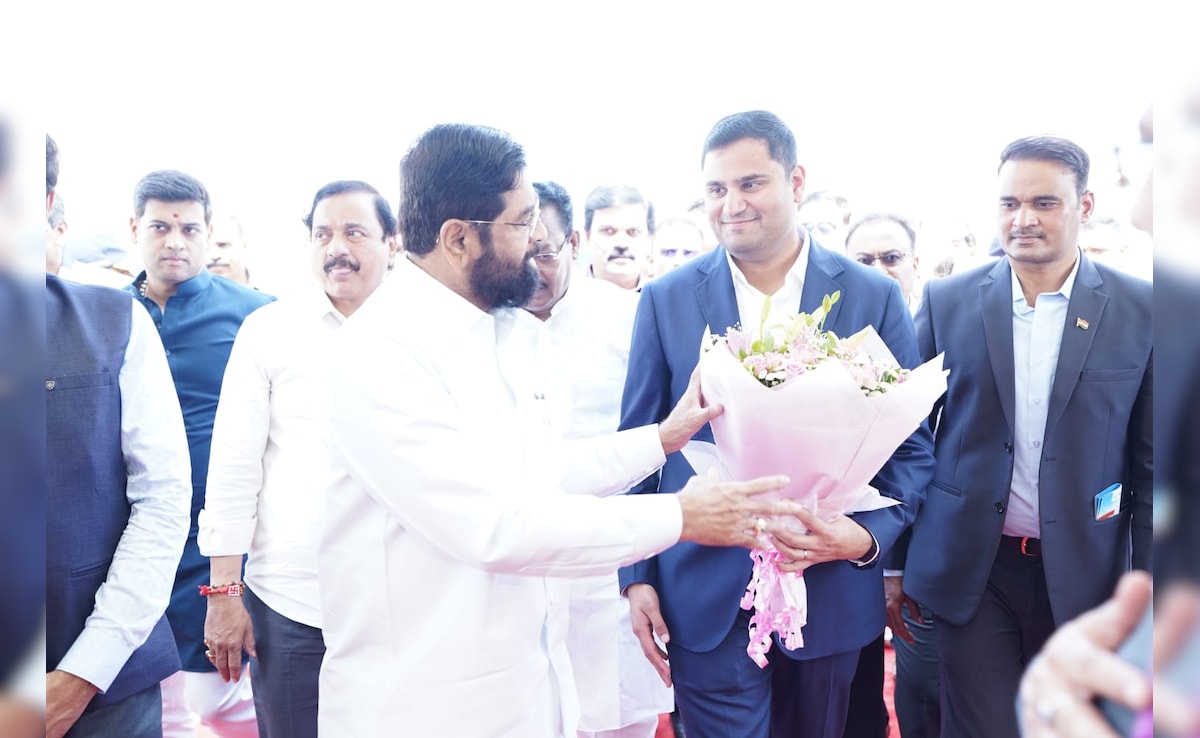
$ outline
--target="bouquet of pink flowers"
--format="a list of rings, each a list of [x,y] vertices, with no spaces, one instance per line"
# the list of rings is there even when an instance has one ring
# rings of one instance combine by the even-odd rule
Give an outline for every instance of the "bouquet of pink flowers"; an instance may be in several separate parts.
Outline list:
[[[882,496],[868,483],[905,439],[918,427],[947,387],[941,355],[912,371],[902,369],[871,327],[845,339],[823,329],[824,319],[841,295],[835,292],[812,314],[799,314],[786,326],[767,326],[769,304],[765,307],[757,334],[730,328],[724,336],[707,336],[700,361],[701,383],[706,400],[723,404],[726,411],[711,422],[716,446],[694,442],[683,452],[698,474],[717,466],[728,478],[747,479],[767,474],[787,474],[791,483],[782,495],[800,501],[824,519],[899,504],[895,499]],[[804,646],[801,628],[807,623],[807,594],[802,575],[778,570],[781,554],[764,538],[762,548],[752,550],[753,573],[741,606],[756,611],[751,619],[749,655],[764,667],[772,633],[777,632],[789,650]],[[801,525],[793,517],[784,524]]]

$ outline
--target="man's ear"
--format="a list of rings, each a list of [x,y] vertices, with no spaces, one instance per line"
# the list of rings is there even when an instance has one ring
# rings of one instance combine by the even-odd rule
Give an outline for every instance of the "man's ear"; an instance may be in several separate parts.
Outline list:
[[[571,251],[572,262],[578,259],[580,247],[580,235],[578,230],[572,230],[569,239],[569,244]]]
[[[439,230],[439,234],[435,249],[441,248],[450,260],[457,263],[466,258],[470,254],[472,241],[477,241],[477,235],[467,222],[457,219],[449,219],[443,223]]]
[[[793,169],[790,176],[790,183],[793,190],[794,198],[794,202],[798,204],[802,201],[804,193],[804,188],[806,180],[806,174],[803,166],[797,164]]]
[[[137,243],[138,225],[137,218],[131,215],[130,219],[131,243]]]
[[[1090,191],[1085,191],[1081,198],[1081,222],[1085,223],[1089,221],[1093,211],[1095,202],[1094,199],[1094,194]]]

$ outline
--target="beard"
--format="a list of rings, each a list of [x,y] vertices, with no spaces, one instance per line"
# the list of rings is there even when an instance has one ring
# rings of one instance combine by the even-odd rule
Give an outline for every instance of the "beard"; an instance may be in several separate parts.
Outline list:
[[[470,281],[472,292],[490,309],[502,307],[522,307],[528,303],[537,291],[541,283],[539,272],[528,255],[517,263],[506,263],[499,257],[494,249],[490,233],[481,233],[482,254],[472,267]]]

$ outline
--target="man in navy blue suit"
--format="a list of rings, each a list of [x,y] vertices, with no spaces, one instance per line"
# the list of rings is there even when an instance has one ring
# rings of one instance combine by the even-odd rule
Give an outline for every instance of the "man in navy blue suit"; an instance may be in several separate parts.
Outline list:
[[[845,727],[849,690],[860,651],[884,628],[882,572],[876,563],[913,519],[933,470],[932,443],[924,426],[906,440],[872,482],[877,489],[904,504],[824,522],[806,517],[811,533],[775,540],[795,569],[804,571],[810,601],[804,648],[789,652],[776,642],[767,667],[761,670],[746,653],[749,612],[740,610],[740,599],[752,572],[746,551],[684,543],[620,572],[621,586],[629,598],[634,626],[646,654],[665,681],[673,684],[688,738],[735,735],[750,738],[794,736],[841,738]],[[895,280],[818,245],[797,221],[796,205],[803,195],[805,171],[796,161],[794,135],[778,117],[763,110],[730,115],[717,123],[705,141],[702,158],[706,211],[722,246],[644,287],[634,330],[622,411],[623,429],[661,420],[683,393],[700,354],[705,328],[716,334],[742,322],[755,322],[768,298],[773,320],[816,309],[825,296],[840,291],[825,326],[843,337],[872,325],[903,366],[915,366],[918,356],[914,328]],[[694,472],[680,454],[671,454],[661,472],[634,489],[636,493],[677,492]],[[706,425],[694,438],[711,442],[711,431]],[[655,644],[654,633],[668,646],[665,653]]]
[[[923,357],[944,353],[950,373],[947,394],[936,409],[936,472],[908,542],[896,547],[892,566],[903,567],[902,592],[934,613],[942,690],[942,737],[1017,736],[1015,702],[1020,675],[1057,626],[1108,599],[1124,570],[1150,567],[1152,470],[1152,285],[1092,261],[1078,248],[1078,230],[1092,215],[1095,197],[1088,189],[1089,157],[1078,145],[1058,137],[1031,137],[1012,142],[1000,156],[996,223],[1005,259],[927,284],[915,324]],[[893,600],[893,619],[901,601]]]

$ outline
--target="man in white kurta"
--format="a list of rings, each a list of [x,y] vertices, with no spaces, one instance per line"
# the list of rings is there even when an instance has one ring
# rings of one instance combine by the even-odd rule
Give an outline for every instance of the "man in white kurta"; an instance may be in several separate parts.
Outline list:
[[[262,735],[301,738],[317,735],[318,678],[323,652],[317,573],[317,552],[330,473],[324,430],[328,359],[342,324],[378,289],[395,260],[397,222],[388,202],[373,187],[362,181],[334,181],[318,190],[305,220],[310,232],[309,261],[315,283],[305,291],[255,312],[241,326],[227,366],[214,426],[206,505],[199,515],[199,547],[209,557],[213,583],[238,581],[243,557],[247,553],[244,596],[211,596],[204,625],[209,657],[225,679],[240,679],[243,646],[252,656],[256,719]]]
[[[545,379],[551,424],[567,439],[596,437],[613,432],[619,425],[621,399],[639,294],[575,271],[574,262],[579,246],[579,234],[571,227],[573,211],[567,190],[552,182],[539,182],[534,185],[540,199],[541,217],[548,233],[535,255],[540,281],[539,289],[524,309],[541,319],[537,329],[540,369]],[[574,579],[570,584],[570,619],[567,642],[580,703],[579,738],[651,738],[657,730],[658,716],[674,710],[674,698],[643,654],[632,628],[628,606],[614,574]]]
[[[524,355],[504,348],[523,345],[526,326],[513,319],[513,340],[501,337],[492,310],[526,303],[536,286],[532,244],[546,236],[520,146],[501,131],[446,123],[421,135],[401,164],[401,235],[406,251],[391,277],[343,327],[331,360],[329,440],[335,472],[318,559],[326,656],[321,669],[319,726],[322,736],[431,735],[549,738],[574,734],[579,712],[566,648],[567,586],[559,577],[604,575],[684,539],[754,546],[754,527],[770,529],[769,514],[798,512],[789,502],[752,497],[786,484],[780,476],[736,484],[695,479],[678,495],[601,498],[590,496],[618,492],[655,469],[718,411],[700,406],[698,385],[664,423],[588,441],[560,444],[548,427],[545,398]]]

